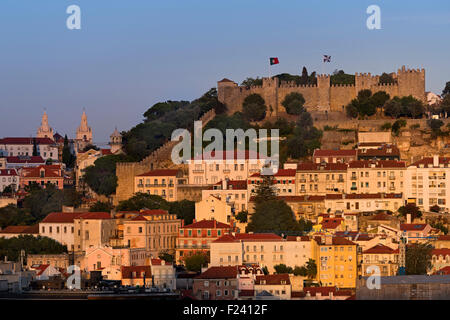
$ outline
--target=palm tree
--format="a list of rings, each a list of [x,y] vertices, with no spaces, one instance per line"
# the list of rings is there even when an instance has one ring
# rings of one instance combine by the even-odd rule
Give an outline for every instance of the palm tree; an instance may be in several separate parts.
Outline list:
[[[307,276],[309,279],[313,279],[316,277],[317,273],[317,266],[314,259],[309,259],[306,264]]]

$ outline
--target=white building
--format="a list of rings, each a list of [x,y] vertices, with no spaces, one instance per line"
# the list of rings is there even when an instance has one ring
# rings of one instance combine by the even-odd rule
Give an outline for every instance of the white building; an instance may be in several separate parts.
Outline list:
[[[19,180],[20,176],[19,175],[15,169],[0,169],[0,192],[3,192],[6,187],[11,186],[12,190],[13,191],[17,191],[19,184]]]
[[[69,251],[74,251],[74,219],[80,215],[80,213],[76,213],[54,212],[46,216],[39,224],[39,235],[51,238],[66,246]]]
[[[6,150],[8,156],[33,156],[33,152],[36,145],[37,156],[38,154],[45,160],[51,159],[53,161],[58,161],[58,147],[52,139],[48,138],[40,138],[38,137],[34,138],[12,137],[7,137],[0,140],[0,150]]]

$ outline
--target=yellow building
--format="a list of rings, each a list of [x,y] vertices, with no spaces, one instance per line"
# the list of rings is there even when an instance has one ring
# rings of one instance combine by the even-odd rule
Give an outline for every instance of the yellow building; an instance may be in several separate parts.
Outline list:
[[[144,193],[161,196],[163,198],[168,201],[177,201],[177,188],[178,184],[182,184],[185,182],[182,178],[182,171],[175,169],[156,169],[143,174],[139,175],[135,177],[135,182],[134,193]]]
[[[311,245],[312,255],[317,265],[317,280],[321,282],[322,286],[336,286],[340,288],[356,288],[357,266],[357,244],[343,237],[321,236],[323,237],[315,237]]]

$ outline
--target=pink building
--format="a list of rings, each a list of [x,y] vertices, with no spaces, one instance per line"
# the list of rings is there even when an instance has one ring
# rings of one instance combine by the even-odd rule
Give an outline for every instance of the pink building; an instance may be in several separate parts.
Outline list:
[[[20,186],[22,189],[26,186],[31,186],[34,182],[44,188],[47,184],[51,184],[55,185],[59,189],[63,189],[64,183],[64,176],[60,165],[40,165],[42,166],[27,168],[23,168],[21,172],[20,182]]]

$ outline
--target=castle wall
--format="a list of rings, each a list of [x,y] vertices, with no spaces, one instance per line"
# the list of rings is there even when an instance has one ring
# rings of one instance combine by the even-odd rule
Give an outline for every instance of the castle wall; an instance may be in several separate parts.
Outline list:
[[[330,87],[330,107],[331,111],[338,111],[345,112],[345,106],[349,103],[355,98],[356,87],[353,85],[334,85]]]

